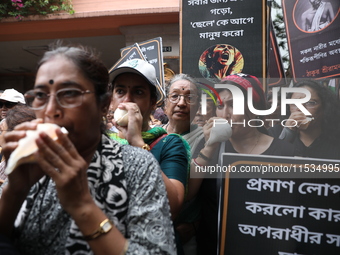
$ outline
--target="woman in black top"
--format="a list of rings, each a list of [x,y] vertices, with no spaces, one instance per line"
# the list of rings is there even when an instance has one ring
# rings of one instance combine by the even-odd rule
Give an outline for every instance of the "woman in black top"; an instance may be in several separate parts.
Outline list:
[[[303,113],[294,105],[290,104],[290,115],[286,124],[286,126],[293,126],[284,128],[279,138],[287,141],[295,145],[295,150],[294,155],[299,156],[317,158],[340,159],[340,106],[335,94],[334,94],[327,88],[318,84],[317,82],[309,80],[305,80],[296,84],[295,87],[305,88],[311,92],[311,99],[303,105],[312,115],[309,119],[312,119],[308,125],[305,124],[308,122],[308,116]],[[292,93],[291,98],[303,98],[306,96],[302,93]]]
[[[205,165],[217,165],[219,157],[223,152],[240,153],[246,154],[292,156],[294,151],[293,145],[267,135],[265,127],[261,125],[262,122],[259,116],[254,115],[248,108],[245,102],[245,111],[244,115],[239,115],[233,114],[233,100],[236,100],[228,89],[219,89],[218,91],[222,102],[217,107],[216,112],[217,118],[222,118],[227,120],[232,125],[232,135],[230,139],[221,146],[220,142],[214,144],[216,150],[204,151],[208,154],[197,158],[195,163]],[[203,205],[202,218],[197,235],[198,241],[198,248],[199,254],[217,254],[217,250],[218,244],[217,240],[218,232],[218,204],[219,196],[217,190],[219,189],[220,179],[214,179],[208,178],[203,180],[199,193],[203,201]],[[266,109],[266,101],[261,83],[256,77],[246,74],[228,75],[221,83],[237,86],[242,91],[245,99],[247,99],[248,88],[252,88],[252,95],[254,108],[260,110]],[[204,127],[206,136],[209,136],[210,131],[216,118],[211,118]],[[250,125],[248,125],[248,120],[252,120]],[[204,162],[204,158],[211,159]],[[253,126],[262,126],[260,127],[251,127]],[[239,180],[244,181],[245,179]]]

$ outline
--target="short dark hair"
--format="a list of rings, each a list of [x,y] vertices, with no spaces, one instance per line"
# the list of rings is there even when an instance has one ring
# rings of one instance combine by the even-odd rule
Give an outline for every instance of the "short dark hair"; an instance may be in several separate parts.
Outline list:
[[[79,69],[83,74],[94,86],[95,92],[96,102],[99,106],[101,104],[108,107],[111,101],[112,93],[112,89],[109,83],[109,75],[108,70],[104,64],[99,57],[99,53],[93,48],[81,45],[72,45],[64,46],[62,41],[59,40],[49,46],[50,50],[46,52],[42,58],[38,63],[38,69],[45,63],[50,60],[58,56],[61,56],[73,62]],[[101,128],[101,132],[105,132],[106,128],[104,123],[102,123]]]
[[[111,103],[110,102],[111,93],[109,83],[109,75],[108,70],[102,61],[100,60],[98,52],[93,48],[81,45],[73,46],[63,46],[61,41],[58,41],[50,45],[50,50],[46,52],[42,58],[38,63],[38,68],[45,63],[51,59],[58,56],[62,56],[68,59],[74,63],[82,72],[86,78],[90,80],[94,85],[95,92],[98,103],[99,102]]]
[[[5,120],[7,125],[7,129],[8,131],[12,131],[17,125],[22,123],[25,122],[30,121],[36,118],[35,113],[34,111],[27,106],[22,104],[20,104],[13,108],[8,111]]]

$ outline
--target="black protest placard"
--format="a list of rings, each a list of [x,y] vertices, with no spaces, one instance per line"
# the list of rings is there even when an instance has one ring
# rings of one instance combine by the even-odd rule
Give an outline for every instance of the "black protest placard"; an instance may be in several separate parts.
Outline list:
[[[230,170],[229,177],[223,180],[221,188],[223,195],[220,200],[220,254],[225,254],[298,255],[302,254],[329,255],[335,255],[340,254],[340,183],[338,177],[340,170],[338,161],[296,157],[292,158],[275,156],[251,155],[226,153],[223,157],[223,166],[228,166]],[[262,172],[250,173],[251,169],[255,170],[261,168]],[[330,174],[325,174],[325,178],[318,178],[323,171]],[[270,169],[274,174],[267,174]],[[331,176],[337,176],[337,178],[328,178]]]
[[[141,50],[140,49],[138,44],[135,44],[132,46],[127,50],[126,50],[124,55],[122,55],[122,57],[110,68],[109,73],[110,73],[117,67],[125,62],[129,60],[136,59],[140,59],[145,60],[145,58]]]
[[[304,78],[319,79],[339,76],[340,72],[340,18],[339,14],[340,8],[340,4],[339,0],[308,1],[301,0],[282,0],[287,37],[291,62],[292,72],[295,82],[299,78]]]
[[[196,78],[201,78],[205,80],[204,82],[212,84],[218,82],[227,75],[241,72],[250,74],[260,77],[265,77],[266,63],[266,1],[262,0],[182,0],[181,22],[180,26],[181,30],[181,72],[190,74]]]
[[[156,76],[163,90],[165,89],[164,76],[163,56],[162,43],[162,39],[161,37],[157,37],[146,41],[140,42],[138,44],[140,49],[143,54],[146,61],[147,61],[155,67],[156,71]],[[121,56],[123,56],[134,46],[128,46],[126,47],[121,49]]]

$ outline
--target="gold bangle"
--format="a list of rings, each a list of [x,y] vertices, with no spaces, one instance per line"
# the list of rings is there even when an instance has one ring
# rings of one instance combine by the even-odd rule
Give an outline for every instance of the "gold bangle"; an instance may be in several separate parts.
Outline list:
[[[142,147],[142,149],[149,151],[150,151],[150,146],[148,144],[144,144]]]
[[[129,244],[129,242],[127,239],[126,242],[125,242],[123,250],[122,255],[125,255],[127,252]]]
[[[113,224],[109,219],[105,219],[105,220],[101,222],[99,227],[96,232],[92,233],[94,234],[84,236],[83,238],[86,240],[92,240],[97,238],[102,235],[107,233],[113,228]]]

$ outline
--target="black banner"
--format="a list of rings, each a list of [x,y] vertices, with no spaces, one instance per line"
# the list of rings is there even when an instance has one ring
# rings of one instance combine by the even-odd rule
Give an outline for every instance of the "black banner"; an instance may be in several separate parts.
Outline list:
[[[235,154],[228,153],[223,156],[223,165],[229,167],[230,171],[229,178],[222,179],[221,191],[223,195],[220,200],[220,254],[229,254],[294,255],[306,254],[325,255],[340,255],[340,184],[338,178],[315,178],[317,173],[324,171],[333,172],[334,176],[338,176],[340,171],[338,161],[303,158],[292,158],[271,156]],[[267,173],[259,173],[255,176],[247,178],[234,178],[240,176],[241,171],[249,170],[261,166]],[[295,178],[294,171],[304,173],[305,178]],[[269,169],[275,173],[282,178],[272,178],[268,173]],[[247,172],[243,172],[243,177],[250,176]],[[283,172],[285,165],[290,172]],[[231,171],[234,167],[235,172]]]
[[[146,60],[143,53],[141,51],[138,44],[134,44],[134,45],[129,47],[124,53],[118,61],[110,68],[109,73],[110,73],[117,67],[125,62],[129,60],[136,59],[141,59],[146,61]]]
[[[340,19],[339,15],[340,9],[340,0],[334,0],[310,1],[302,0],[282,0],[282,4],[284,12],[284,17],[286,29],[293,76],[296,82],[298,78],[304,78],[319,79],[339,76],[340,72]]]
[[[219,81],[227,75],[241,72],[250,74],[260,77],[265,77],[266,55],[266,1],[262,0],[186,0],[182,1],[181,24],[181,72],[189,74],[197,78],[204,78],[206,82],[211,84]]]
[[[157,37],[143,42],[139,42],[138,44],[139,48],[143,54],[146,61],[154,66],[156,70],[156,76],[163,90],[165,89],[164,78],[163,56],[162,38],[161,37]],[[133,46],[128,46],[126,47],[121,49],[121,56],[123,57]]]

